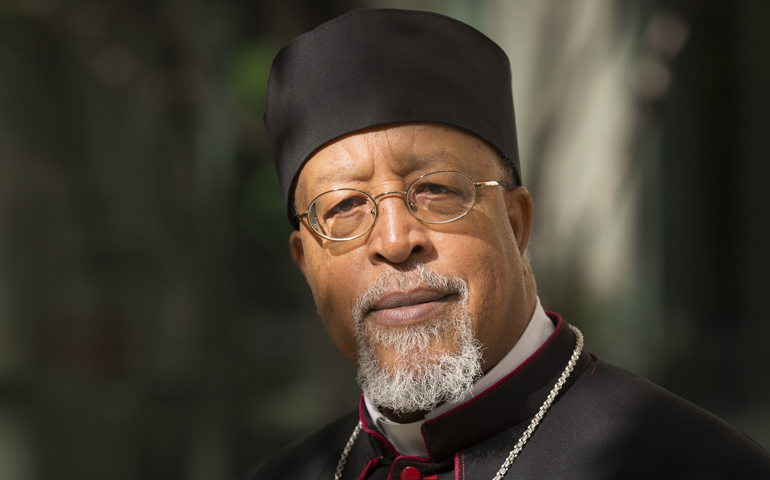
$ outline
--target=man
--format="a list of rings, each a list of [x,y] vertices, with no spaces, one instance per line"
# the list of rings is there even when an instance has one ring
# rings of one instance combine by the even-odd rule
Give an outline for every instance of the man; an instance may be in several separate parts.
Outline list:
[[[242,479],[410,479],[549,478],[770,478],[770,455],[746,436],[699,408],[630,373],[610,365],[583,351],[583,335],[555,314],[546,314],[537,299],[535,278],[525,255],[533,219],[533,201],[521,181],[507,56],[491,40],[467,25],[433,13],[391,10],[356,10],[290,42],[276,57],[269,81],[265,118],[290,219],[296,229],[290,237],[291,255],[311,288],[320,317],[336,345],[358,371],[363,393],[360,408],[283,450]]]

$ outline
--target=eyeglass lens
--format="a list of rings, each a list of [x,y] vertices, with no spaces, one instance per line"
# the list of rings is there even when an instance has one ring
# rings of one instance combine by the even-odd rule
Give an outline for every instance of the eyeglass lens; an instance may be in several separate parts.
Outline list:
[[[312,227],[319,233],[329,238],[338,239],[350,238],[366,231],[374,221],[375,204],[371,197],[361,192],[354,190],[343,189],[325,193],[316,199],[310,211],[309,219]]]

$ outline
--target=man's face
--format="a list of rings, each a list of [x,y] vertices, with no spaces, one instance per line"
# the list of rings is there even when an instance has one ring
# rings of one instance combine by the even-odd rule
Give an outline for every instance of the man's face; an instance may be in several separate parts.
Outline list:
[[[312,291],[320,317],[335,344],[354,366],[359,367],[356,321],[353,311],[361,308],[360,297],[379,280],[379,288],[375,301],[356,315],[365,332],[397,332],[430,324],[463,308],[469,313],[472,332],[483,348],[483,370],[487,370],[499,361],[517,341],[529,318],[524,285],[524,271],[521,257],[526,247],[532,220],[532,201],[523,186],[510,190],[493,187],[480,189],[475,206],[465,217],[447,224],[424,224],[411,215],[400,194],[378,198],[379,216],[373,228],[361,238],[343,242],[328,241],[314,234],[304,219],[290,241],[293,258],[303,273]],[[360,189],[374,197],[384,192],[403,191],[419,176],[438,170],[455,170],[465,173],[478,182],[495,180],[509,182],[495,151],[478,138],[449,126],[422,123],[380,127],[361,131],[331,142],[310,158],[300,173],[295,194],[297,207],[301,213],[318,194],[341,187]],[[424,268],[467,285],[467,298],[453,290],[412,281],[420,276],[415,271]],[[391,345],[374,343],[376,360],[383,369],[396,365],[404,355]],[[440,333],[431,350],[452,352],[458,349],[452,329],[439,329]]]

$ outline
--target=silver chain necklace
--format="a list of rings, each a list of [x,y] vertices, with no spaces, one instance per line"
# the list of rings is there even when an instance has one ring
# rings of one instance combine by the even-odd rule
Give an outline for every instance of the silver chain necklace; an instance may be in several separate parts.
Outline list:
[[[584,340],[582,333],[576,326],[569,325],[576,335],[576,345],[572,355],[565,369],[528,427],[523,434],[514,448],[501,466],[493,480],[502,480],[504,476],[527,442],[551,405],[573,370],[582,351]],[[334,480],[341,480],[345,465],[351,450],[356,440],[362,429],[361,421],[359,421],[348,441],[339,460]]]

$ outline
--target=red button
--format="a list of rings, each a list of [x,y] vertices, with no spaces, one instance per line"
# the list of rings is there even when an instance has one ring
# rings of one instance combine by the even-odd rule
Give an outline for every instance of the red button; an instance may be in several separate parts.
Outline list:
[[[416,468],[411,466],[407,466],[401,471],[400,478],[402,480],[421,480],[422,478],[420,471]]]

